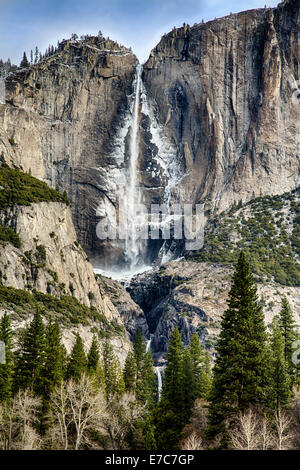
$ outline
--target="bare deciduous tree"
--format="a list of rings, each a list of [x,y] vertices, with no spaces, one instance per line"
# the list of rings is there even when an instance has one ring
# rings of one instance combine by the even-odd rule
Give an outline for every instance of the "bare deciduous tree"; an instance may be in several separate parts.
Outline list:
[[[201,437],[194,432],[188,436],[188,437],[183,440],[180,446],[181,449],[184,450],[203,450],[202,440]]]
[[[40,404],[40,400],[32,395],[29,391],[19,391],[10,404],[1,407],[0,412],[0,444],[2,449],[7,450],[34,450],[39,448],[42,440],[38,435],[34,428],[34,426],[37,420],[37,415]]]
[[[54,426],[51,432],[52,440],[55,439],[55,432],[59,437],[58,445],[65,449],[72,447],[76,450],[80,449],[83,445],[89,443],[88,433],[92,430],[96,430],[102,428],[102,423],[105,413],[105,400],[102,391],[96,390],[92,381],[85,373],[78,382],[71,380],[67,383],[62,384],[53,394],[51,398],[52,412],[54,422]]]
[[[253,450],[259,448],[259,442],[258,421],[256,416],[252,409],[243,414],[241,413],[233,430],[229,431],[230,440],[233,448],[237,450]]]
[[[291,429],[292,420],[290,416],[286,412],[282,410],[278,410],[275,414],[275,437],[274,441],[276,450],[284,450],[291,449],[292,445],[293,438],[294,436]]]
[[[125,449],[125,438],[129,431],[134,429],[136,421],[144,415],[145,407],[137,403],[134,393],[126,392],[120,397],[114,397],[108,405],[107,414],[103,420],[103,427],[110,437],[111,445],[111,449]]]

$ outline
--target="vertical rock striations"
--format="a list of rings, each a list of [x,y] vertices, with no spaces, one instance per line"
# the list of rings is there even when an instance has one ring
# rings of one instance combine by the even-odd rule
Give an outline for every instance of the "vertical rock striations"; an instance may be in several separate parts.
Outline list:
[[[291,0],[282,3],[273,9],[268,8],[248,11],[190,27],[186,25],[165,35],[150,55],[144,67],[144,80],[148,93],[156,104],[159,117],[172,141],[179,147],[186,174],[181,186],[181,197],[184,201],[197,202],[204,199],[224,209],[234,201],[250,199],[261,194],[279,194],[299,186],[299,154],[300,132],[299,125],[300,113],[299,96],[296,91],[299,86],[299,66],[300,54],[299,31],[300,26],[299,1]]]
[[[3,151],[8,162],[23,167],[24,171],[31,171],[32,175],[45,181],[53,187],[58,186],[62,191],[66,189],[72,206],[73,216],[80,243],[90,252],[97,247],[96,228],[96,209],[99,202],[110,190],[111,182],[105,178],[106,170],[111,164],[111,145],[114,135],[127,105],[127,94],[132,92],[132,83],[137,59],[129,50],[103,38],[91,37],[83,41],[64,41],[56,54],[29,68],[20,70],[6,78],[6,105],[0,105],[0,152]],[[14,146],[9,142],[13,136]]]

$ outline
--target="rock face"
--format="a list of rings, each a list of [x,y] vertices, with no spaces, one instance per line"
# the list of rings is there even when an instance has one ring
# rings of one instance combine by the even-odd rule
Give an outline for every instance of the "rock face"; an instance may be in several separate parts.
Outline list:
[[[119,313],[127,331],[130,335],[132,340],[138,328],[140,328],[145,337],[149,337],[149,331],[147,321],[143,311],[131,297],[123,285],[109,278],[98,275],[97,278],[98,284],[100,288],[100,292],[110,298],[111,301]]]
[[[151,274],[140,275],[134,278],[130,287],[130,292],[137,303],[143,306],[152,336],[152,349],[158,363],[164,356],[172,330],[176,327],[180,329],[183,342],[187,345],[193,333],[197,331],[202,342],[213,354],[220,327],[221,317],[227,307],[227,300],[231,282],[232,271],[226,267],[214,264],[183,260],[168,262],[159,270]],[[286,296],[294,313],[295,322],[299,325],[299,309],[300,303],[299,288],[284,286],[273,282],[257,284],[259,298],[261,302],[265,316],[266,324],[270,323],[274,315],[278,314],[281,307],[281,296]]]
[[[82,42],[66,41],[60,46],[60,50],[51,57],[29,68],[8,76],[6,80],[6,105],[0,105],[0,152],[4,152],[7,162],[23,167],[24,171],[31,171],[32,175],[47,182],[52,187],[58,186],[62,191],[66,190],[71,202],[73,217],[79,241],[89,253],[97,251],[98,243],[95,227],[97,223],[96,210],[99,203],[118,183],[105,178],[111,162],[111,144],[120,120],[127,105],[127,94],[132,93],[132,85],[137,59],[130,51],[112,41],[94,37]],[[14,146],[8,141],[14,139]]]
[[[203,200],[210,201],[221,209],[227,208],[235,201],[245,201],[262,194],[279,194],[299,186],[299,141],[300,137],[299,120],[300,116],[299,99],[299,66],[300,54],[299,37],[300,21],[298,0],[290,0],[279,4],[277,8],[253,10],[231,15],[217,20],[176,29],[163,37],[160,42],[152,51],[144,67],[144,81],[149,94],[156,105],[158,116],[172,142],[179,148],[186,172],[180,188],[182,200],[193,203]]]
[[[299,121],[300,117],[298,64],[300,59],[299,34],[299,0],[287,0],[276,7],[247,11],[205,23],[175,29],[161,39],[144,66],[138,113],[138,145],[137,180],[143,205],[180,200],[189,203],[207,202],[209,208],[227,209],[235,201],[247,201],[256,196],[267,194],[281,194],[299,185]],[[96,226],[104,213],[112,213],[115,207],[119,185],[128,187],[128,164],[137,60],[129,50],[103,38],[92,37],[82,41],[65,41],[54,55],[29,68],[9,75],[6,80],[6,105],[0,105],[0,148],[8,162],[22,166],[25,170],[68,193],[79,241],[97,266],[110,270],[122,257],[122,242],[97,239]],[[147,262],[158,256],[162,243],[149,241]]]
[[[123,293],[123,297],[119,294],[116,302],[112,291],[103,288],[104,282],[100,283],[95,278],[93,268],[84,251],[77,241],[70,208],[63,203],[53,202],[41,202],[26,206],[14,206],[0,212],[0,224],[13,228],[20,237],[22,243],[19,249],[8,243],[0,243],[0,265],[1,281],[3,285],[30,291],[35,290],[59,298],[66,295],[75,297],[83,304],[97,309],[99,313],[105,317],[108,326],[113,325],[110,340],[123,365],[130,346],[130,338],[124,327],[128,325],[128,330],[132,336],[140,325],[147,336],[147,324],[143,313],[126,292],[122,286],[118,286],[118,292]],[[75,333],[80,332],[86,348],[90,346],[95,329],[103,328],[95,321],[86,320],[88,324],[68,325],[67,329],[62,322],[63,339],[68,351],[71,350]],[[13,319],[13,327],[18,330],[23,327],[31,320],[31,316],[20,315],[16,312],[8,310]]]

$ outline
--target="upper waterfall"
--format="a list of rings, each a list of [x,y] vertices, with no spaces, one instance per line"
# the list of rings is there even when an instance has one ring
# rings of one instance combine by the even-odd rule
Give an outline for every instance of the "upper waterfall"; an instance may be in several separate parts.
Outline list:
[[[131,125],[129,151],[129,163],[127,175],[126,207],[127,211],[127,226],[125,231],[126,235],[125,242],[125,260],[129,271],[135,271],[139,265],[143,264],[143,252],[145,249],[145,241],[140,238],[138,227],[141,222],[138,211],[138,206],[141,201],[141,196],[137,179],[138,168],[139,148],[139,127],[140,121],[139,117],[140,105],[141,83],[142,66],[137,63],[134,85],[134,98],[131,112],[132,116]]]
[[[167,136],[164,129],[156,119],[156,106],[148,96],[147,91],[142,79],[143,71],[143,66],[137,63],[132,85],[132,92],[127,95],[127,110],[120,122],[119,127],[112,143],[111,161],[113,162],[106,172],[105,180],[109,180],[109,196],[97,208],[97,216],[108,218],[108,226],[114,226],[113,231],[117,234],[116,238],[109,242],[105,242],[108,255],[101,260],[101,265],[95,265],[95,272],[110,276],[116,279],[127,279],[140,272],[150,269],[155,261],[162,258],[161,251],[165,246],[165,240],[148,238],[148,231],[152,204],[165,204],[168,208],[171,203],[174,188],[178,187],[179,178],[177,149]],[[160,222],[157,226],[162,227],[164,222]],[[119,238],[118,231],[122,234]]]

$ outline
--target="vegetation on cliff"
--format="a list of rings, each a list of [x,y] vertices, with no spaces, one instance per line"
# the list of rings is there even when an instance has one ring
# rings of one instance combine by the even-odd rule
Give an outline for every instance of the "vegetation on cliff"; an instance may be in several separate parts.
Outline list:
[[[60,298],[55,297],[49,294],[44,294],[35,290],[31,293],[27,291],[6,286],[0,283],[0,308],[13,311],[12,317],[20,316],[22,318],[28,317],[28,315],[37,312],[41,312],[42,316],[46,318],[54,318],[58,320],[60,324],[67,326],[78,325],[78,324],[87,325],[95,321],[98,325],[97,332],[100,337],[108,336],[112,333],[123,333],[122,328],[113,322],[108,322],[104,314],[98,312],[95,307],[88,307],[82,304],[74,297],[65,295]]]
[[[12,228],[4,226],[5,225],[0,224],[0,244],[3,243],[10,243],[14,246],[18,248],[21,246],[21,241],[19,236]]]
[[[229,265],[233,263],[241,249],[251,258],[251,268],[257,280],[262,281],[267,281],[273,278],[275,282],[290,286],[300,286],[300,239],[299,188],[289,193],[275,196],[266,196],[257,198],[244,205],[238,204],[230,210],[210,219],[205,229],[204,247],[190,258],[197,260]]]
[[[48,201],[57,202],[69,203],[66,193],[62,195],[56,190],[50,187],[44,182],[24,172],[17,168],[11,168],[5,163],[3,155],[1,159],[2,163],[0,167],[0,186],[1,190],[0,195],[0,210],[2,210],[15,205],[29,205],[32,203]]]

